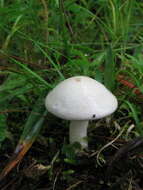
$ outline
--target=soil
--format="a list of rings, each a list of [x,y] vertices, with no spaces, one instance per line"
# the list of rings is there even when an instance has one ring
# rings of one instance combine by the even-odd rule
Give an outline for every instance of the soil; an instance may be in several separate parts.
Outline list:
[[[143,137],[136,137],[127,141],[121,137],[119,138],[109,146],[106,147],[100,154],[97,160],[97,155],[102,147],[115,139],[111,133],[111,129],[105,127],[103,122],[100,127],[94,128],[90,128],[88,133],[89,137],[89,148],[83,152],[70,158],[63,150],[63,145],[68,136],[68,128],[62,128],[60,127],[66,123],[61,123],[60,119],[54,127],[51,124],[48,130],[44,129],[37,140],[21,162],[17,166],[14,170],[12,170],[8,176],[1,182],[0,187],[1,190],[72,190],[130,190],[128,189],[139,190],[143,189],[143,157],[142,153],[143,147]],[[7,141],[3,146],[7,147],[1,153],[0,159],[3,167],[4,167],[13,150],[13,146]]]

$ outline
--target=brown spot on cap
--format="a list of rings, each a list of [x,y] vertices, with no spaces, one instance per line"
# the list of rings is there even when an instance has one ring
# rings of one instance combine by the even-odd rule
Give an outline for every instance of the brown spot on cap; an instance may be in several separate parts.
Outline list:
[[[76,81],[79,82],[81,81],[81,78],[75,78]]]

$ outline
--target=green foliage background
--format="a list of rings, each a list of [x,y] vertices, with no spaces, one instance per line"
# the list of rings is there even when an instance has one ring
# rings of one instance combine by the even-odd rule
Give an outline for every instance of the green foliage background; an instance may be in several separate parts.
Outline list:
[[[11,140],[13,149],[22,133],[22,140],[26,138],[29,133],[29,129],[34,130],[35,122],[44,117],[50,122],[45,116],[44,99],[46,94],[58,83],[66,78],[77,75],[87,75],[101,82],[116,95],[119,101],[119,108],[117,112],[113,117],[113,121],[115,121],[121,126],[126,127],[133,123],[135,127],[132,135],[137,136],[143,134],[142,125],[142,100],[134,93],[134,89],[122,86],[117,79],[121,74],[124,79],[133,83],[142,94],[143,90],[143,26],[142,22],[143,18],[143,2],[138,0],[41,0],[37,1],[33,0],[0,0],[0,42],[1,46],[0,53],[0,143],[3,150],[7,149],[6,141]],[[39,99],[41,100],[39,108],[35,110],[35,106]],[[36,117],[35,112],[42,115]],[[39,126],[43,125],[43,120]],[[31,133],[31,138],[33,138],[33,133]],[[45,128],[48,126],[44,124]]]

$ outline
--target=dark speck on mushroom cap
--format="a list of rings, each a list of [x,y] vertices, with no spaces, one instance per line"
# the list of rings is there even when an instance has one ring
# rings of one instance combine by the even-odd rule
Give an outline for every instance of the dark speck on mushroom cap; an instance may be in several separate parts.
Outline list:
[[[115,96],[103,85],[95,80],[86,76],[79,76],[75,77],[72,77],[61,82],[47,95],[45,103],[48,110],[48,111],[61,118],[69,120],[92,120],[101,118],[111,114],[112,113],[116,110],[117,106],[117,100]]]
[[[80,82],[81,80],[81,78],[77,78],[79,77],[75,78],[75,80],[76,82]]]

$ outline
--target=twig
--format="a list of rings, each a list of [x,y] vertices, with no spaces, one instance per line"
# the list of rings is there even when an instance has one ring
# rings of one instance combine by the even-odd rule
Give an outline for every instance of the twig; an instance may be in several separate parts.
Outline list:
[[[97,160],[98,164],[100,164],[99,159],[99,157],[102,151],[106,148],[114,143],[123,133],[125,129],[124,127],[119,134],[118,133],[117,137],[108,143],[99,150],[97,154]]]
[[[84,181],[81,180],[76,183],[67,188],[66,190],[70,190],[76,187],[80,184],[84,182]]]

